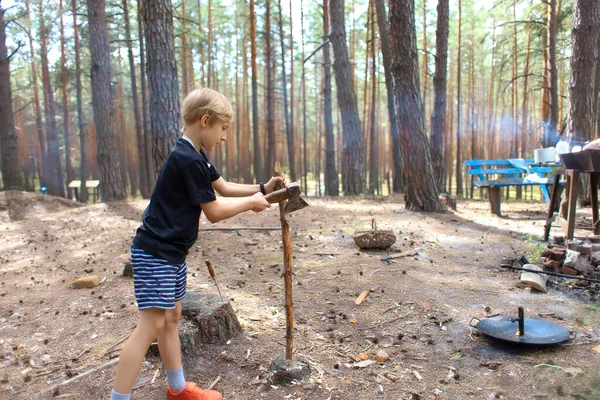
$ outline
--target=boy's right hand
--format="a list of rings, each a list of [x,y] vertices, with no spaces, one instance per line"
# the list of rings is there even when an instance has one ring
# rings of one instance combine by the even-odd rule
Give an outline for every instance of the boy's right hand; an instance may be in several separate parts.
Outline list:
[[[258,192],[251,197],[253,202],[252,207],[252,211],[257,212],[261,212],[265,210],[266,208],[270,208],[271,204],[267,201],[262,193]]]

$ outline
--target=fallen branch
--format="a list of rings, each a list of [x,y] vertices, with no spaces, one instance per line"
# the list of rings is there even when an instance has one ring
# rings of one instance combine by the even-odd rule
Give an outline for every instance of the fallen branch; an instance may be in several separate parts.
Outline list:
[[[111,349],[113,349],[125,341],[130,337],[131,333],[130,333],[109,348],[107,350],[104,354],[106,355],[107,354],[113,350]]]
[[[225,227],[221,228],[200,228],[199,231],[207,232],[210,231],[234,231],[249,230],[268,231],[275,230],[279,230],[282,228],[278,227]]]
[[[213,389],[222,378],[221,379],[221,375],[219,375],[211,384],[207,389],[209,390]]]
[[[40,395],[48,392],[53,391],[59,387],[60,387],[73,382],[93,373],[101,370],[118,362],[120,358],[116,358],[98,367],[89,370],[83,373],[65,381],[61,383],[55,385],[41,392]]]

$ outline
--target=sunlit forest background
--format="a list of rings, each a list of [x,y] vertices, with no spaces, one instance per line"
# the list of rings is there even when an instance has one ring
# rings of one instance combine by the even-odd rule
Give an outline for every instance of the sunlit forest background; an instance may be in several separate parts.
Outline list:
[[[397,51],[404,35],[398,36],[392,18],[413,22],[418,70],[416,81],[422,105],[422,119],[428,144],[425,150],[441,152],[441,158],[434,167],[438,191],[460,196],[474,195],[463,162],[469,159],[531,158],[534,148],[555,145],[560,136],[583,141],[598,137],[597,110],[593,117],[593,129],[581,133],[569,129],[569,85],[572,73],[574,3],[570,0],[445,0],[385,1],[381,0],[311,1],[273,0],[178,0],[171,2],[155,1],[172,19],[175,80],[178,103],[195,87],[206,86],[219,90],[229,98],[236,114],[226,142],[210,156],[226,180],[249,183],[269,178],[274,160],[282,163],[289,180],[299,180],[309,196],[366,193],[383,195],[402,190],[413,172],[395,170],[389,91],[383,49],[393,58],[412,57]],[[103,180],[102,162],[104,142],[96,137],[100,121],[94,119],[91,72],[93,68],[91,49],[97,37],[90,32],[90,11],[83,0],[23,0],[8,5],[3,2],[15,132],[17,139],[18,168],[25,190],[38,190],[43,181],[54,195],[74,197],[66,185],[73,180]],[[115,133],[110,142],[114,168],[128,197],[149,197],[159,166],[155,157],[157,140],[151,131],[152,78],[147,75],[150,57],[169,57],[144,37],[151,11],[144,17],[141,0],[107,0],[104,7],[109,41],[110,95]],[[364,181],[358,189],[345,181],[343,108],[340,104],[340,83],[335,80],[336,41],[328,33],[335,28],[334,3],[341,4],[350,69],[348,85],[354,90],[359,119],[360,161],[349,168],[359,169]],[[442,148],[432,142],[436,97],[435,78],[444,77],[443,127],[438,133]],[[447,29],[447,63],[441,71],[437,64],[440,33]],[[592,48],[597,58],[598,40],[595,34]],[[597,86],[589,88],[597,101]],[[447,15],[438,11],[446,3]],[[398,11],[407,9],[409,15],[398,15]]]

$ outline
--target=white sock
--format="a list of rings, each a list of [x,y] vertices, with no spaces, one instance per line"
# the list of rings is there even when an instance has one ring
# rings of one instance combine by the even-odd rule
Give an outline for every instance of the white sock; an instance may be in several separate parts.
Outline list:
[[[181,391],[186,388],[186,383],[182,367],[174,370],[166,370],[168,384],[171,389],[175,394]]]
[[[111,395],[110,400],[130,400],[131,398],[131,393],[127,394],[123,394],[116,392],[114,389],[111,391]]]

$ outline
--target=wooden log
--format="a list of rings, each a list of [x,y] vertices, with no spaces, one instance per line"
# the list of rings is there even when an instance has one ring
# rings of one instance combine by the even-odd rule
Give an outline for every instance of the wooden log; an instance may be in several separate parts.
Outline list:
[[[546,285],[547,279],[547,275],[543,274],[540,274],[532,272],[523,271],[521,274],[520,281],[526,284],[536,290],[546,293],[547,291]],[[524,268],[535,270],[544,271],[539,267],[532,264],[525,264]]]
[[[500,217],[501,217],[501,194],[500,187],[495,186],[487,187],[488,193],[491,213]]]
[[[179,335],[181,343],[184,364],[188,365],[197,360],[200,349],[203,344],[223,344],[241,332],[242,328],[233,309],[228,301],[222,301],[218,295],[210,294],[204,294],[188,291],[182,302],[182,317],[180,323]]]
[[[285,299],[286,321],[286,352],[285,356],[287,361],[291,363],[292,359],[294,322],[293,313],[292,282],[293,271],[292,264],[292,259],[291,238],[289,225],[285,211],[286,199],[279,202],[280,219],[281,223],[284,261],[284,277]],[[275,176],[284,177],[279,162],[276,162],[274,170]],[[274,189],[278,190],[284,187],[279,181]]]

